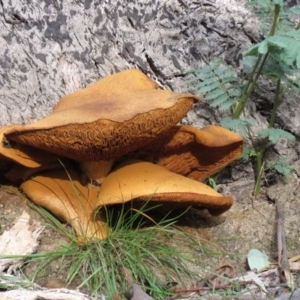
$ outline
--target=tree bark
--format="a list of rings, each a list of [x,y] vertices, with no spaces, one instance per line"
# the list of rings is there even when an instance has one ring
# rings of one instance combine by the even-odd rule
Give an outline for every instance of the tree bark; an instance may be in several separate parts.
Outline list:
[[[179,92],[191,89],[185,82],[185,71],[209,61],[214,57],[220,57],[229,63],[239,66],[242,51],[260,38],[258,23],[251,13],[240,1],[210,0],[191,1],[187,0],[163,0],[125,1],[121,0],[93,1],[68,1],[12,0],[10,1],[0,1],[0,24],[1,28],[0,55],[0,125],[13,124],[27,124],[48,115],[61,97],[94,82],[100,78],[125,69],[138,68],[153,79],[160,83],[162,87]]]

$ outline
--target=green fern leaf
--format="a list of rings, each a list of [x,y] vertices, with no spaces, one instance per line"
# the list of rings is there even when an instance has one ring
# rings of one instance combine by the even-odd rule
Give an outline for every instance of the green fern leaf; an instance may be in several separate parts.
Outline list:
[[[275,165],[275,167],[276,171],[284,176],[290,176],[292,170],[294,169],[293,166],[291,166],[287,158],[285,157],[283,158],[281,158]]]
[[[213,90],[219,87],[219,82],[214,82],[210,84],[200,88],[198,91],[200,92],[198,93],[204,94]]]
[[[224,101],[221,105],[220,103],[219,109],[223,111],[226,111],[227,110],[236,103],[235,101],[231,100],[226,100],[228,101]],[[213,107],[213,103],[212,101],[212,105]]]
[[[241,157],[241,159],[245,160],[243,161],[248,161],[250,158],[258,156],[257,155],[257,154],[255,150],[253,149],[249,149],[251,148],[244,147],[243,150]]]
[[[274,168],[278,173],[282,175],[287,177],[291,175],[291,171],[295,168],[291,165],[290,166],[289,160],[285,157],[281,157],[277,162],[271,161],[267,161],[267,165],[266,163],[267,168],[272,169]]]
[[[224,110],[230,108],[239,98],[242,92],[241,79],[237,75],[237,73],[232,67],[228,66],[221,65],[222,61],[219,59],[211,61],[208,65],[193,70],[193,72],[189,72],[193,75],[193,78],[187,81],[189,83],[199,81],[196,85],[197,91],[201,94],[210,102],[213,107],[220,105],[220,109]]]
[[[234,98],[235,97],[240,97],[242,93],[242,86],[238,85],[240,86],[233,86],[233,87],[228,89],[228,93],[230,97]]]
[[[263,138],[268,138],[271,143],[276,144],[281,137],[285,138],[289,140],[294,141],[295,140],[295,136],[292,134],[288,132],[281,129],[273,128],[267,128],[265,129],[264,129],[259,132],[259,136],[260,136]]]
[[[222,85],[226,87],[226,89],[228,89],[233,85],[235,84],[235,80],[237,82],[240,80],[233,78],[235,77],[229,77],[227,78],[219,78],[219,81],[221,81]]]
[[[237,76],[237,73],[232,69],[229,68],[231,67],[219,67],[214,70],[214,74],[223,82],[226,79],[231,79]]]
[[[283,62],[273,57],[269,57],[261,73],[265,75],[269,78],[275,81],[279,79],[286,81],[287,81],[287,76],[290,75],[291,77],[294,71],[293,69]]]
[[[268,42],[269,41],[266,40],[262,41],[262,42],[258,44],[258,48],[257,49],[258,53],[262,54],[266,54],[268,51]]]
[[[221,88],[217,88],[213,90],[206,94],[206,96],[205,96],[207,100],[211,100],[216,98],[222,95],[224,95],[224,90],[221,89]],[[226,99],[228,99],[228,97],[226,94]],[[226,101],[225,99],[224,101]]]
[[[247,74],[249,74],[253,71],[253,67],[254,67],[257,61],[257,56],[250,55],[248,56],[244,56],[243,59],[243,72]]]
[[[203,81],[196,85],[196,88],[200,89],[201,88],[207,85],[214,83],[216,81],[215,77],[208,77],[204,80],[206,81]]]
[[[252,118],[234,119],[233,119],[229,117],[224,117],[220,122],[221,126],[222,126],[230,130],[238,131],[241,136],[246,137],[247,135],[247,127],[255,124],[257,122]]]
[[[213,107],[216,107],[223,104],[224,102],[228,101],[228,95],[224,94],[225,93],[221,90],[222,93],[219,96],[215,97],[211,103],[212,108]]]
[[[295,62],[298,68],[300,68],[300,30],[295,30],[287,32],[278,34],[267,38],[263,41],[255,45],[243,53],[244,56],[251,56],[260,54],[264,54],[268,53],[273,56],[284,62],[289,66]]]

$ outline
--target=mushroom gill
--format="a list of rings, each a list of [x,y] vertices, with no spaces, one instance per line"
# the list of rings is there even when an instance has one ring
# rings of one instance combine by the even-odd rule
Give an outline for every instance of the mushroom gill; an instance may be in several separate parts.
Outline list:
[[[80,90],[61,99],[50,115],[39,121],[29,125],[15,127],[4,134],[8,140],[42,149],[81,162],[108,160],[114,159],[140,148],[149,143],[179,122],[191,107],[194,102],[199,101],[199,97],[189,94],[178,94],[171,91],[158,89],[156,84],[140,71],[136,70],[128,70],[107,77],[82,90]],[[91,168],[82,166],[84,170],[89,172]],[[87,176],[93,179],[93,172]],[[105,166],[110,165],[106,161]],[[104,177],[106,173],[99,176]]]
[[[180,126],[174,126],[151,143],[141,148],[131,156],[137,159],[148,161],[163,167],[173,172],[190,178],[195,180],[202,181],[224,168],[233,161],[241,156],[243,148],[243,138],[237,134],[219,126],[213,125],[207,126],[201,129],[185,125]]]

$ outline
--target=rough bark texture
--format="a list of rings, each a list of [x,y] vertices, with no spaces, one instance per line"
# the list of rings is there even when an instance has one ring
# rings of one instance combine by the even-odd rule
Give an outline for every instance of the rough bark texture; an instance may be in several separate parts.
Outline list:
[[[0,92],[0,125],[15,123],[29,123],[48,114],[62,96],[90,84],[100,78],[121,70],[132,68],[138,68],[157,81],[165,88],[177,91],[187,91],[188,88],[184,81],[184,71],[208,61],[214,57],[219,57],[235,65],[239,64],[242,50],[249,46],[253,40],[259,40],[260,36],[256,19],[251,14],[240,2],[220,0],[181,1],[171,0],[119,1],[76,1],[72,2],[60,1],[30,1],[13,0],[9,1],[1,1],[0,12],[1,31],[0,50],[0,83],[2,88]]]

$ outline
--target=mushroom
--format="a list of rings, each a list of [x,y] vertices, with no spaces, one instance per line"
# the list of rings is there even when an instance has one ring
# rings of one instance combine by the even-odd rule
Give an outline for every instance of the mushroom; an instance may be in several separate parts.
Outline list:
[[[29,178],[33,176],[34,174],[38,174],[45,171],[55,170],[59,169],[63,169],[68,167],[72,165],[71,161],[65,158],[62,158],[55,161],[44,164],[39,167],[33,168],[29,168],[22,165],[14,164],[11,166],[9,170],[3,173],[4,176],[9,180],[15,183],[19,184],[25,181]]]
[[[172,209],[191,206],[198,208],[207,208],[211,214],[217,216],[229,209],[232,204],[232,199],[228,197],[223,196],[211,188],[204,184],[169,171],[162,167],[148,162],[133,160],[128,160],[119,165],[107,176],[99,189],[92,185],[84,186],[80,183],[80,177],[78,173],[70,167],[66,170],[57,170],[41,173],[33,177],[22,184],[20,188],[33,202],[44,207],[53,213],[57,217],[63,221],[72,225],[80,241],[89,241],[95,239],[104,239],[109,234],[110,230],[105,221],[105,216],[98,213],[102,207],[125,203],[131,201],[144,203],[149,201],[152,204],[162,204]]]
[[[107,176],[104,181],[99,190],[99,196],[95,204],[95,207],[109,206],[115,204],[125,203],[129,201],[157,203],[167,205],[173,209],[176,208],[192,206],[198,208],[207,208],[211,214],[216,216],[221,214],[229,209],[233,202],[231,198],[223,196],[208,186],[202,183],[169,171],[162,167],[148,162],[135,160],[130,160],[122,163]]]
[[[29,176],[33,176],[21,185],[21,189],[36,203],[46,208],[62,220],[71,224],[81,240],[101,239],[106,237],[109,232],[109,228],[100,214],[95,213],[102,206],[124,203],[129,201],[161,203],[172,208],[189,206],[208,208],[211,214],[218,215],[229,209],[232,204],[232,199],[221,195],[200,181],[220,170],[241,154],[243,142],[239,136],[217,126],[210,126],[200,130],[189,126],[175,126],[199,98],[190,94],[179,94],[169,91],[160,90],[157,85],[141,72],[137,70],[128,70],[105,78],[84,89],[62,98],[49,116],[37,122],[25,126],[17,125],[3,130],[3,138],[10,152],[22,149],[34,153],[31,160],[44,171],[36,175],[24,168],[36,169],[13,160],[18,164],[5,174],[9,177],[25,180]],[[93,185],[83,186],[80,180],[80,174],[69,162],[64,169],[50,171],[55,162],[62,157],[78,162],[82,171],[92,180],[96,180],[101,186],[97,188]],[[110,172],[116,159],[125,161]],[[132,156],[147,161],[133,160],[128,161],[124,156]],[[34,156],[41,150],[42,162]],[[44,160],[49,157],[48,165]],[[20,171],[22,176],[15,176]]]
[[[97,188],[92,185],[84,186],[80,183],[80,176],[73,168],[69,167],[67,169],[55,170],[41,173],[21,184],[20,189],[35,203],[49,210],[59,219],[70,224],[74,229],[78,237],[79,241],[87,241],[95,239],[102,239],[106,237],[109,230],[106,223],[98,219],[97,219],[95,203],[98,196]]]
[[[5,133],[9,130],[13,130],[18,125],[9,125],[0,128],[0,169],[1,173],[5,175],[5,177],[14,182],[18,182],[22,180],[25,180],[34,173],[42,171],[43,169],[47,169],[63,168],[59,160],[63,161],[66,166],[68,164],[66,160],[62,158],[55,154],[26,145],[18,144],[14,142],[8,142],[4,136]]]
[[[191,126],[184,125],[173,127],[159,137],[153,142],[141,148],[130,157],[151,162],[161,166],[171,171],[185,176],[198,181],[203,181],[208,177],[218,172],[242,154],[243,146],[243,141],[242,137],[224,128],[214,125],[210,125],[200,129]]]
[[[124,203],[132,200],[136,203],[150,200],[153,204],[162,203],[172,208],[192,206],[196,208],[208,208],[212,215],[218,215],[229,209],[232,203],[231,197],[224,197],[203,183],[199,182],[223,168],[241,155],[244,140],[238,135],[218,126],[209,126],[199,129],[184,125],[173,127],[162,136],[133,154],[133,156],[141,158],[149,162],[125,161],[106,177],[99,190],[99,197],[92,188],[88,203],[88,215],[82,215],[82,210],[78,205],[78,196],[74,192],[65,171],[60,171],[60,176],[53,172],[43,173],[43,178],[37,177],[29,181],[33,183],[27,188],[27,182],[21,186],[24,192],[35,202],[47,208],[66,222],[73,224],[72,220],[77,219],[74,228],[79,236],[83,236],[83,229],[87,239],[98,238],[104,238],[108,231],[103,229],[104,223],[95,223],[92,217],[92,211],[103,206]],[[54,194],[55,188],[46,189],[50,182],[57,182],[62,176],[64,183],[59,183],[64,191],[71,189],[68,193],[73,197]],[[83,187],[77,178],[76,186],[80,187],[81,194],[87,194],[87,187]],[[71,175],[73,182],[79,175]],[[63,210],[61,203],[66,203]]]
[[[178,123],[191,107],[194,102],[199,101],[199,97],[189,94],[178,94],[171,91],[157,89],[157,85],[141,72],[137,70],[127,70],[105,78],[84,89],[69,95],[61,99],[50,115],[43,119],[30,125],[14,127],[5,133],[7,140],[45,150],[80,162],[82,169],[90,179],[97,180],[101,183],[111,167],[114,159],[136,150],[149,143]],[[95,169],[95,160],[98,164]]]

